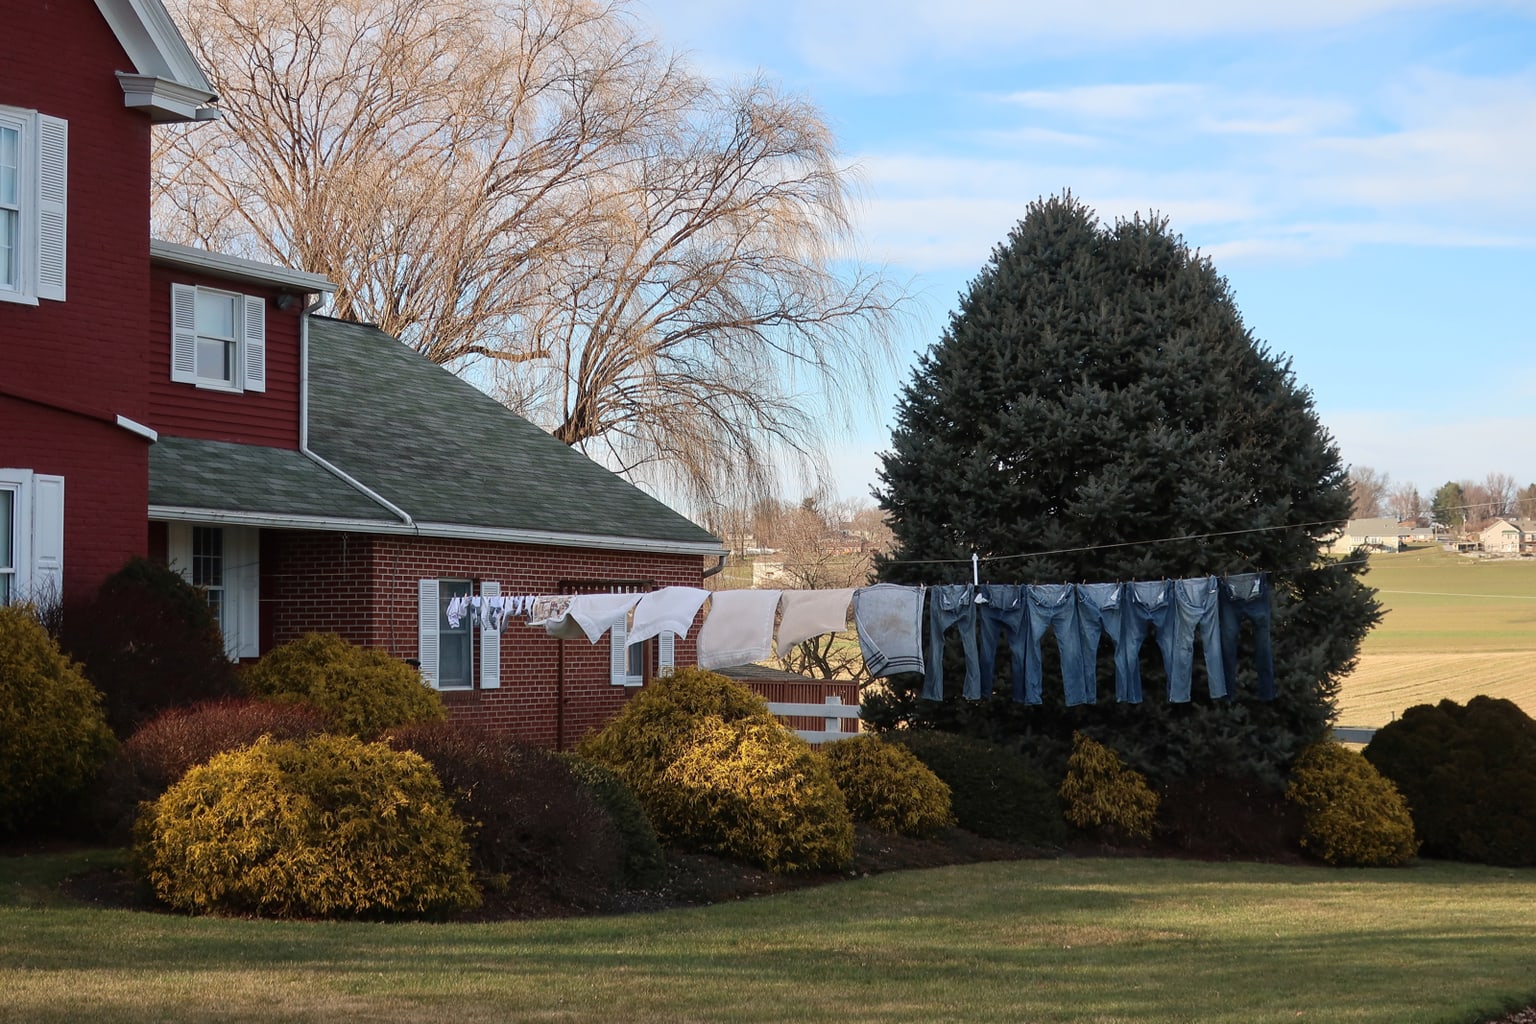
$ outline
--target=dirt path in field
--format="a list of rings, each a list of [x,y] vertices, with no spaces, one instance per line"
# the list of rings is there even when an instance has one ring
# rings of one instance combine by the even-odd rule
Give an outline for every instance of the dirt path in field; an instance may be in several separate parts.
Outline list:
[[[1529,714],[1536,718],[1536,652],[1483,652],[1448,654],[1361,654],[1356,670],[1341,684],[1339,726],[1380,728],[1412,706],[1448,698],[1464,703],[1473,696],[1484,695],[1512,700]]]

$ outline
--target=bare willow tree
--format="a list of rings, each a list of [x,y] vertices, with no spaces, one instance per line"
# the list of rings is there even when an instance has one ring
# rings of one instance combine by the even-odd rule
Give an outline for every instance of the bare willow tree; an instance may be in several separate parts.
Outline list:
[[[613,467],[678,489],[702,505],[767,487],[784,465],[819,471],[827,433],[871,393],[891,350],[883,338],[901,298],[889,279],[850,258],[853,181],[817,108],[758,81],[726,87],[699,77],[642,32],[622,4],[569,0],[171,0],[171,6],[219,91],[225,118],[214,126],[169,130],[157,140],[155,229],[165,237],[321,273],[336,282],[335,314],[376,323],[431,358],[495,387],[510,406]]]

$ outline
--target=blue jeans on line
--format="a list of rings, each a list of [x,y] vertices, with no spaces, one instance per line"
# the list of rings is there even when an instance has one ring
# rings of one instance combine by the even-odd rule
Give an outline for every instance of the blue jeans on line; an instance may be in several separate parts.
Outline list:
[[[1122,645],[1122,631],[1126,617],[1124,610],[1124,587],[1118,583],[1077,584],[1079,625],[1083,652],[1084,674],[1083,691],[1090,703],[1097,700],[1097,653],[1102,635],[1108,634],[1113,642],[1117,700],[1127,701],[1128,682],[1122,679],[1120,649]]]
[[[1219,600],[1223,662],[1229,691],[1235,690],[1237,678],[1237,654],[1241,620],[1248,619],[1254,623],[1254,658],[1258,679],[1257,697],[1266,701],[1275,699],[1276,693],[1271,634],[1272,592],[1267,576],[1261,572],[1228,576],[1221,581]]]
[[[1031,639],[1026,666],[1026,704],[1043,703],[1043,668],[1040,642],[1047,631],[1054,631],[1060,656],[1067,706],[1087,703],[1090,699],[1084,691],[1083,647],[1078,621],[1076,590],[1072,584],[1027,584]]]
[[[1121,642],[1117,650],[1117,700],[1130,703],[1140,703],[1144,697],[1140,666],[1140,653],[1149,626],[1154,630],[1156,641],[1162,656],[1165,672],[1169,670],[1175,630],[1171,582],[1165,580],[1132,582],[1124,585]]]
[[[1169,702],[1185,703],[1191,700],[1195,640],[1199,636],[1209,679],[1209,693],[1212,698],[1227,697],[1226,677],[1221,645],[1218,600],[1219,580],[1212,576],[1175,580],[1171,586],[1175,616],[1175,635],[1169,667]]]
[[[978,589],[985,601],[976,606],[980,633],[979,642],[980,684],[983,692],[990,696],[994,687],[996,655],[1000,632],[1006,628],[1012,660],[1012,698],[1020,703],[1026,701],[1026,672],[1027,652],[1030,641],[1028,609],[1024,586],[1018,585],[985,584]]]
[[[930,640],[923,691],[923,699],[938,701],[943,699],[943,658],[945,633],[951,626],[959,628],[966,660],[963,695],[966,699],[977,700],[981,698],[981,689],[976,634],[976,612],[974,587],[965,583],[928,587],[929,636]]]

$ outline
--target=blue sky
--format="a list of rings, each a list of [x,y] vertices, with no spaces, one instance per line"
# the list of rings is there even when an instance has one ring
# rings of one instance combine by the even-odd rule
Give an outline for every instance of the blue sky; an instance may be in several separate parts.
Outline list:
[[[1290,359],[1349,464],[1368,465],[1428,492],[1447,480],[1509,472],[1524,486],[1536,476],[1536,1],[1293,0],[1286,4],[1196,0],[1174,6],[1124,0],[1045,4],[1012,0],[779,0],[648,0],[636,9],[668,45],[717,78],[763,74],[820,105],[862,181],[861,255],[911,282],[920,302],[878,406],[833,457],[844,497],[867,498],[899,386],[910,378],[914,355],[937,340],[958,296],[1032,200],[1069,188],[1106,220],[1157,211],[1227,277],[1254,336]]]

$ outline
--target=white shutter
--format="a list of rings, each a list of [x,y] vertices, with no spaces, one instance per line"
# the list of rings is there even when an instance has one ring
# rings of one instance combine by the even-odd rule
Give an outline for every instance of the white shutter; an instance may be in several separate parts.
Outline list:
[[[245,390],[262,392],[266,390],[265,298],[257,296],[244,296],[243,343],[241,357],[243,361],[243,386]]]
[[[67,121],[45,115],[38,115],[38,151],[39,157],[38,200],[37,296],[41,299],[64,300],[67,238]]]
[[[616,686],[631,685],[628,675],[627,614],[615,620],[610,632],[610,684]]]
[[[190,583],[192,578],[191,568],[192,560],[192,525],[184,522],[172,522],[167,524],[167,555],[169,567]]]
[[[64,477],[35,474],[32,479],[31,576],[28,595],[41,606],[62,600],[64,545]]]
[[[180,284],[172,284],[171,309],[172,338],[171,343],[171,379],[177,382],[196,383],[196,287]]]
[[[676,635],[669,631],[664,631],[657,637],[658,649],[658,675],[671,675],[675,665],[675,645]]]
[[[419,669],[426,684],[434,688],[438,686],[439,668],[439,581],[435,579],[418,579],[418,655]]]
[[[228,638],[231,658],[259,658],[259,529],[227,527],[224,531],[224,543],[226,599],[233,595],[235,603],[233,620],[235,636]]]
[[[500,631],[482,627],[480,638],[480,684],[483,689],[500,687]],[[486,599],[495,599],[500,597],[500,582],[490,581],[483,581],[480,586],[481,596]],[[506,618],[500,620],[505,625]]]

